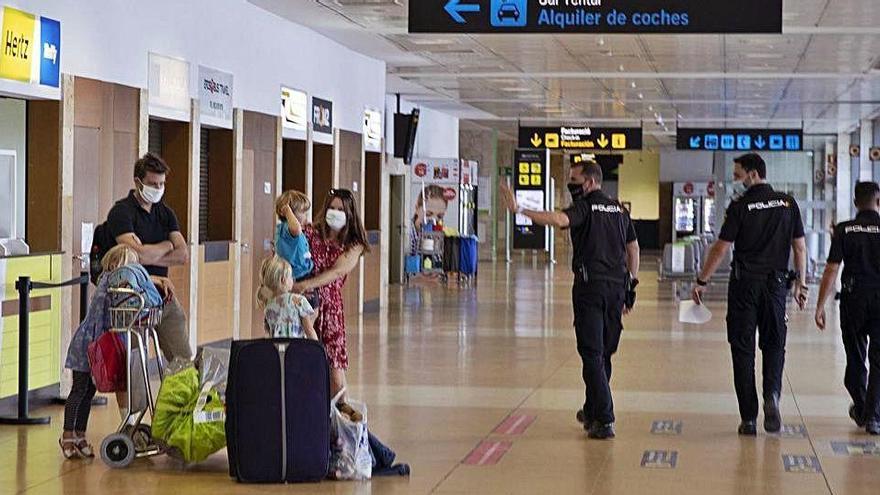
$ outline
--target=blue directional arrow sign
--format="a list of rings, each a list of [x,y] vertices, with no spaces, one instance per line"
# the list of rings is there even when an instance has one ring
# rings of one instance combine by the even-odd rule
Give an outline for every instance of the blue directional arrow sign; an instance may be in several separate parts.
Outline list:
[[[700,149],[701,147],[701,137],[699,136],[694,136],[690,138],[690,147],[693,149]]]
[[[770,136],[769,145],[771,150],[782,150],[784,145],[783,142],[783,136],[775,134]]]
[[[763,136],[758,136],[754,141],[755,147],[758,149],[763,149],[765,148],[767,143]]]
[[[460,24],[464,24],[468,21],[460,14],[470,12],[478,13],[481,9],[480,5],[476,4],[462,4],[460,0],[451,0],[443,7],[454,21]]]

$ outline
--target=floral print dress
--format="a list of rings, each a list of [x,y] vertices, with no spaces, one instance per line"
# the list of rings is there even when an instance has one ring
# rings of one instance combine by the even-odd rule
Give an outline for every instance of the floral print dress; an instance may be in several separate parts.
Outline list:
[[[315,323],[315,330],[325,347],[331,369],[347,370],[349,364],[346,346],[346,334],[342,292],[342,288],[347,279],[347,275],[317,289],[320,297],[318,318]],[[308,239],[314,265],[314,276],[332,268],[344,251],[343,247],[338,243],[332,240],[326,239],[310,224],[303,229]]]

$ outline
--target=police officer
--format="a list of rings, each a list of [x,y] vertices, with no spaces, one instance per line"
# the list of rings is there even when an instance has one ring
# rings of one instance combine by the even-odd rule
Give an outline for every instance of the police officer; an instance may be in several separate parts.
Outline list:
[[[759,334],[758,345],[763,355],[764,429],[769,432],[780,432],[782,422],[779,407],[784,364],[787,328],[786,319],[786,298],[792,282],[796,281],[795,298],[800,308],[804,308],[807,292],[805,280],[806,250],[799,206],[791,196],[774,190],[766,181],[766,163],[757,153],[742,155],[734,160],[734,178],[737,188],[746,190],[729,205],[719,238],[710,249],[705,263],[694,285],[692,297],[699,304],[711,278],[732,245],[734,249],[732,268],[728,291],[727,334],[732,354],[735,387],[742,422],[738,429],[740,435],[753,436],[757,434],[758,399],[755,382],[755,329]],[[789,272],[790,251],[794,249],[796,273]]]
[[[820,331],[826,328],[825,304],[834,289],[841,262],[844,266],[840,310],[843,341],[847,359],[844,383],[853,401],[849,411],[850,416],[859,427],[864,427],[870,435],[880,435],[880,212],[880,186],[874,182],[862,182],[856,185],[854,202],[859,212],[854,220],[840,224],[835,228],[830,252],[822,279],[815,319]],[[870,376],[865,365],[866,357],[870,364]]]
[[[524,215],[539,225],[549,225],[570,230],[573,248],[572,266],[575,276],[573,292],[574,321],[578,351],[582,360],[582,373],[586,388],[586,401],[578,416],[591,439],[608,439],[614,437],[614,412],[609,380],[611,376],[611,357],[617,350],[622,330],[622,314],[629,312],[634,305],[639,265],[639,248],[634,227],[627,211],[616,201],[608,197],[602,190],[602,168],[594,161],[583,161],[571,165],[569,189],[574,200],[571,207],[562,212],[534,211],[521,208],[509,188],[502,186],[502,197],[510,211]]]

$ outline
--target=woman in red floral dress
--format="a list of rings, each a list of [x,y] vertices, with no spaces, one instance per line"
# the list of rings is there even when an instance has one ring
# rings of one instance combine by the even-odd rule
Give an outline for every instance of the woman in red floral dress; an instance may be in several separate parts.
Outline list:
[[[315,324],[315,329],[324,344],[329,359],[331,371],[331,391],[334,396],[346,385],[345,372],[349,366],[346,345],[346,334],[342,290],[348,275],[357,265],[362,254],[369,249],[366,233],[351,191],[332,188],[314,224],[305,227],[304,231],[309,241],[315,276],[297,283],[293,289],[300,294],[317,288],[320,297],[319,314]],[[340,410],[346,404],[341,401]]]

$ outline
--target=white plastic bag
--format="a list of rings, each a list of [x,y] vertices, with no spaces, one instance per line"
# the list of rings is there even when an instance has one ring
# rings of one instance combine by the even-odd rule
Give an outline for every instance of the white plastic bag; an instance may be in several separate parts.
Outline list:
[[[352,422],[347,416],[338,411],[336,404],[345,392],[344,388],[331,402],[331,426],[330,430],[331,454],[329,477],[336,480],[370,480],[372,473],[372,465],[373,461],[369,443],[369,435],[367,427],[367,412],[366,405],[360,402],[348,400],[346,402],[363,415],[363,421],[356,423]]]

